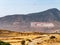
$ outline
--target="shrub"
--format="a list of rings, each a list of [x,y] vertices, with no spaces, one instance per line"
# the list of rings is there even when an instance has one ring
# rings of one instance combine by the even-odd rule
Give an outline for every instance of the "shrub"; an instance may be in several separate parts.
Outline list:
[[[10,45],[10,44],[6,42],[0,41],[0,45]]]
[[[26,39],[27,41],[32,42],[30,39]]]
[[[25,40],[22,40],[21,43],[23,45],[25,45]]]
[[[55,39],[56,37],[55,36],[51,36],[50,39]]]

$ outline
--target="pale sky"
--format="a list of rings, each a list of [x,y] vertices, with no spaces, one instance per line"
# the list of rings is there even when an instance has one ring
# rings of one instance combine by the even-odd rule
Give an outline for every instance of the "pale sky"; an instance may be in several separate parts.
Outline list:
[[[52,8],[56,8],[60,10],[60,0],[0,0],[0,17],[8,15],[17,14],[26,14],[30,13],[39,12]]]

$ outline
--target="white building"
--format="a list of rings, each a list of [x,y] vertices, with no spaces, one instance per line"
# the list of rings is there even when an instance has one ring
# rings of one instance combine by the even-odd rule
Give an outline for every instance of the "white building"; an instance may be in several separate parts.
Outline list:
[[[31,27],[54,27],[54,24],[49,22],[31,22]]]

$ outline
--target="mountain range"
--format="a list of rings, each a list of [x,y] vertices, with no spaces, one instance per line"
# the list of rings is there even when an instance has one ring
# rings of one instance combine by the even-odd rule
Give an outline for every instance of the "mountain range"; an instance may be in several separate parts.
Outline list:
[[[60,33],[60,10],[59,10],[55,8],[51,8],[53,9],[49,9],[45,11],[35,13],[25,14],[18,14],[10,15],[2,17],[0,17],[0,29],[8,30],[20,32],[41,32],[52,33],[56,33],[54,32],[59,33]],[[32,23],[35,22],[37,24],[44,23],[42,24],[45,25],[46,23],[46,26],[48,22],[50,24],[51,23],[55,26],[53,27],[52,28],[47,26],[48,27],[38,27],[35,25],[37,27],[32,27],[31,24]],[[39,22],[40,23],[38,23],[38,22]],[[34,25],[34,24],[33,23],[33,25]]]

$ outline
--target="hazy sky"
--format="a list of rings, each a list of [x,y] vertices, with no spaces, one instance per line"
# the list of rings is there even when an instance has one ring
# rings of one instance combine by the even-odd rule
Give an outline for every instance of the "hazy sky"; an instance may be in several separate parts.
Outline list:
[[[0,17],[7,15],[16,14],[25,14],[37,12],[40,12],[50,8],[58,8],[60,11],[60,0],[0,0]]]

